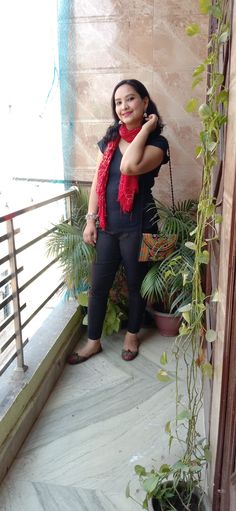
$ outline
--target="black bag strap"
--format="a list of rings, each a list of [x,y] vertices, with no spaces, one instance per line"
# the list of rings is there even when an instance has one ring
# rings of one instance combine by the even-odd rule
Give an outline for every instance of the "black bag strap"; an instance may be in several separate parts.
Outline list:
[[[167,154],[169,158],[168,164],[169,164],[170,182],[171,193],[172,207],[173,213],[175,213],[175,207],[174,190],[173,181],[172,170],[172,166],[170,152],[170,148],[168,143]]]

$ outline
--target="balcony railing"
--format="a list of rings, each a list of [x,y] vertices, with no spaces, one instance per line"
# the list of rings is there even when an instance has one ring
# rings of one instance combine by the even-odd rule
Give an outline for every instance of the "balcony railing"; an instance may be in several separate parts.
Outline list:
[[[0,275],[0,376],[16,358],[16,369],[24,372],[27,368],[27,363],[24,359],[24,347],[29,341],[30,334],[40,320],[39,316],[56,296],[58,302],[58,293],[63,284],[58,267],[57,258],[49,260],[46,255],[46,237],[56,229],[55,225],[60,221],[71,222],[73,191],[72,190],[4,216],[0,217],[0,240],[1,244]]]

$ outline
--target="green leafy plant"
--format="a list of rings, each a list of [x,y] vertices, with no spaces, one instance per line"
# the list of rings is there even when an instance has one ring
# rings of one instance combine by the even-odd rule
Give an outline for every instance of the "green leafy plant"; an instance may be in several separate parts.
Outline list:
[[[87,325],[87,317],[88,295],[91,282],[91,266],[95,256],[95,249],[91,246],[87,245],[83,240],[83,231],[85,227],[85,216],[88,210],[88,193],[81,189],[75,189],[73,194],[72,207],[72,222],[70,224],[62,220],[60,224],[56,225],[54,231],[49,235],[47,246],[47,251],[48,255],[58,259],[62,270],[62,278],[64,283],[65,297],[73,296],[83,308],[85,314],[83,324]],[[127,316],[127,295],[123,270],[121,267],[118,272],[109,297],[107,307],[103,330],[103,335],[109,335],[114,332],[118,332]]]
[[[201,158],[203,163],[202,186],[198,204],[196,226],[191,233],[191,240],[184,243],[193,255],[193,265],[191,275],[192,295],[188,303],[179,308],[182,314],[183,321],[174,344],[173,353],[176,363],[175,371],[176,405],[176,416],[173,422],[168,421],[165,427],[168,438],[169,448],[176,439],[182,447],[182,453],[177,462],[172,465],[163,464],[159,469],[154,468],[149,471],[137,465],[136,470],[146,497],[141,506],[148,510],[148,501],[154,497],[160,499],[162,511],[180,509],[174,506],[172,501],[173,493],[179,494],[183,509],[193,509],[189,504],[196,487],[200,490],[200,500],[205,492],[202,484],[205,469],[211,457],[209,447],[199,432],[199,420],[203,406],[203,391],[206,378],[211,378],[213,373],[212,364],[206,360],[205,342],[213,342],[217,336],[216,332],[205,327],[205,315],[209,301],[217,301],[217,290],[213,290],[211,297],[205,295],[202,279],[202,266],[209,264],[210,259],[209,248],[211,241],[217,238],[217,224],[221,223],[221,218],[216,211],[216,201],[212,194],[212,175],[217,162],[220,139],[220,133],[227,120],[227,103],[228,93],[224,85],[224,76],[219,71],[219,58],[222,47],[229,38],[229,27],[226,21],[226,14],[227,4],[220,0],[216,0],[213,6],[210,0],[200,0],[200,9],[202,13],[209,14],[215,18],[215,30],[211,35],[208,45],[209,55],[193,72],[193,89],[203,82],[203,76],[207,71],[207,102],[199,106],[196,98],[192,98],[185,109],[190,112],[194,112],[198,109],[199,116],[202,123],[202,129],[199,135],[199,143],[196,149],[196,157]],[[166,357],[163,353],[160,361],[162,366],[157,376],[160,381],[168,381],[173,377],[166,368]],[[184,361],[186,372],[186,391],[183,398],[183,381],[179,376],[180,359]],[[192,36],[200,32],[200,27],[194,23],[187,28],[187,35]],[[184,483],[186,501],[182,490],[182,486],[178,483]],[[131,496],[128,487],[126,496]],[[170,490],[169,484],[170,480],[172,485]]]
[[[186,246],[186,242],[191,239],[191,233],[196,227],[196,219],[197,201],[193,200],[187,200],[178,203],[174,209],[161,203],[160,201],[156,200],[156,209],[153,216],[153,221],[157,222],[160,235],[166,235],[177,234],[177,243],[176,250],[165,259],[163,261],[155,263],[150,269],[143,281],[141,290],[142,294],[149,302],[154,303],[158,310],[169,313],[176,312],[180,306],[184,305],[191,300],[192,288],[192,279],[194,256],[193,252]]]
[[[122,308],[122,304],[116,303],[109,298],[108,300],[106,313],[104,321],[102,335],[106,336],[110,335],[114,332],[118,333],[122,326],[122,322],[127,318],[127,314],[124,302]],[[88,325],[88,320],[87,309],[88,305],[89,295],[88,291],[85,291],[78,294],[77,299],[79,304],[87,310],[83,319],[83,325]]]
[[[75,189],[73,194],[72,207],[72,222],[70,224],[63,220],[56,226],[53,232],[49,235],[47,245],[47,255],[58,259],[62,272],[62,279],[64,283],[64,287],[67,296],[76,296],[79,292],[88,288],[90,284],[90,278],[91,264],[94,258],[95,252],[93,247],[84,243],[83,238],[83,232],[85,225],[85,215],[88,209],[88,193],[81,189]]]

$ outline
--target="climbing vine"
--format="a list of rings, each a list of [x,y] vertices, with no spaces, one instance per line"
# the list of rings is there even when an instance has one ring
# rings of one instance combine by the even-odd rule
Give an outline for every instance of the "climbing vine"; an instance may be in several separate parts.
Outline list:
[[[202,176],[202,185],[198,204],[197,217],[197,226],[191,234],[192,240],[186,243],[187,247],[194,252],[194,263],[191,273],[187,269],[183,274],[183,286],[191,281],[192,287],[192,301],[179,310],[182,314],[182,322],[179,333],[174,345],[174,353],[176,361],[176,415],[174,423],[168,421],[165,427],[169,440],[169,447],[171,447],[173,440],[177,439],[183,447],[183,456],[173,465],[164,464],[157,470],[146,471],[144,467],[139,465],[135,467],[146,495],[142,505],[144,509],[148,509],[148,500],[154,496],[160,498],[161,502],[168,503],[171,496],[170,486],[162,488],[164,483],[170,480],[174,483],[174,492],[178,492],[179,482],[183,481],[187,484],[188,498],[182,503],[184,509],[188,509],[194,487],[201,486],[201,479],[204,468],[210,459],[210,452],[206,440],[202,438],[198,431],[198,425],[203,403],[203,391],[205,379],[212,377],[213,369],[211,363],[206,360],[204,345],[205,341],[212,342],[216,339],[217,333],[210,329],[206,329],[205,316],[209,302],[218,300],[218,293],[215,289],[210,297],[204,292],[202,275],[210,260],[210,244],[218,235],[218,225],[222,220],[216,209],[216,199],[212,194],[212,184],[213,176],[218,160],[219,148],[221,131],[227,121],[228,92],[225,87],[225,77],[219,70],[220,57],[223,47],[229,38],[230,29],[227,19],[227,1],[221,0],[210,1],[206,0],[199,0],[199,6],[200,12],[209,16],[214,20],[214,28],[209,38],[207,58],[194,69],[192,77],[192,90],[200,86],[207,83],[206,102],[200,105],[196,97],[190,99],[185,109],[190,113],[198,112],[201,123],[201,130],[199,134],[199,140],[196,150],[196,158],[201,158],[203,171]],[[167,361],[167,354],[163,353],[160,360],[162,367],[157,376],[160,381],[167,381],[173,379],[166,368]],[[186,368],[186,393],[182,396],[179,373],[180,360],[184,360]],[[201,27],[197,23],[193,23],[186,28],[187,36],[194,37],[201,32]],[[126,496],[130,496],[128,488]]]

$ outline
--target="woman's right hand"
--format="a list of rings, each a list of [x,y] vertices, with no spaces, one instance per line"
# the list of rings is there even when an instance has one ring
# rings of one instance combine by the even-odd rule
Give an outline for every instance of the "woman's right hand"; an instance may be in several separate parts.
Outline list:
[[[83,232],[83,239],[85,243],[90,245],[95,246],[97,239],[97,229],[94,220],[89,220]]]

